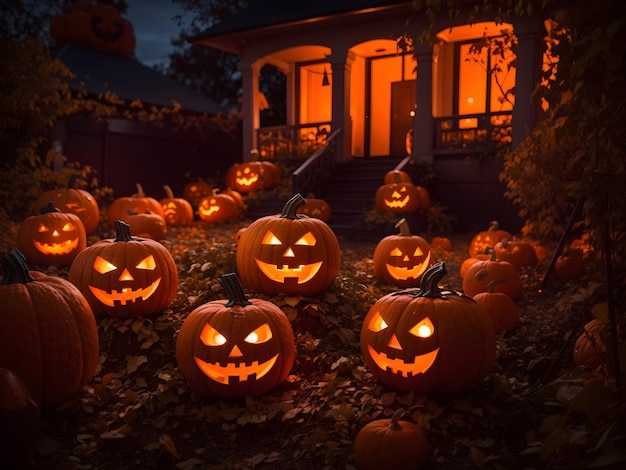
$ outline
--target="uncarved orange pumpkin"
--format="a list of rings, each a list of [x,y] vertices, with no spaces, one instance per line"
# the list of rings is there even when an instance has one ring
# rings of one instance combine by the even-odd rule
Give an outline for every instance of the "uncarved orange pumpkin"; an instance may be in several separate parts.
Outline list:
[[[420,426],[410,421],[399,421],[406,412],[401,409],[395,411],[391,418],[384,418],[369,422],[358,432],[354,442],[354,459],[358,470],[379,470],[383,469],[404,470],[419,470],[427,459],[429,450],[426,438]]]
[[[5,275],[0,284],[0,364],[18,374],[28,387],[36,403],[43,407],[59,405],[77,393],[92,379],[98,363],[99,343],[96,321],[88,302],[77,288],[65,279],[58,276],[50,276],[37,271],[30,271],[22,254],[16,250],[0,260]]]
[[[519,321],[519,314],[514,301],[508,295],[494,291],[495,286],[507,280],[502,278],[490,282],[487,287],[487,292],[482,292],[477,294],[473,297],[475,301],[481,305],[485,311],[490,317],[494,326],[497,335],[503,332],[508,333],[514,330]]]
[[[129,216],[129,212],[140,213],[149,212],[157,214],[164,218],[165,216],[163,209],[159,201],[146,195],[141,185],[137,182],[137,193],[127,197],[120,197],[115,199],[108,208],[107,215],[107,222],[111,228],[115,228],[115,221],[118,220],[126,221]]]
[[[584,324],[583,331],[577,339],[575,343],[573,354],[573,358],[576,365],[592,368],[597,368],[605,363],[606,355],[606,347],[602,338],[602,330],[606,322],[596,318]]]
[[[491,256],[488,260],[476,262],[469,267],[463,279],[463,290],[466,295],[473,297],[481,292],[487,292],[489,283],[495,280],[503,278],[507,281],[494,286],[494,292],[500,292],[506,294],[514,300],[520,295],[522,288],[522,284],[520,276],[516,268],[509,262],[496,259],[495,252],[492,247],[487,247],[486,250]]]
[[[497,259],[510,262],[512,264],[519,270],[523,268],[533,267],[538,264],[538,260],[535,250],[531,244],[523,241],[505,238],[495,244],[493,248],[494,248]]]

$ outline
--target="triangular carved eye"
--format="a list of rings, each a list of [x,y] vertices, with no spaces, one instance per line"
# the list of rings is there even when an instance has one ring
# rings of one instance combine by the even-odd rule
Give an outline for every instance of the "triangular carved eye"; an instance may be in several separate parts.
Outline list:
[[[269,341],[272,337],[272,333],[271,329],[267,323],[265,323],[246,336],[245,341],[252,344],[260,344]]]
[[[156,264],[153,256],[151,255],[150,255],[144,259],[139,263],[136,266],[136,268],[144,270],[153,270],[156,268]]]
[[[49,231],[49,229],[45,224],[41,223],[40,224],[38,228],[38,232],[45,232]]]
[[[367,326],[369,330],[376,333],[383,330],[387,328],[388,326],[384,319],[382,317],[379,312],[376,312],[370,320]]]
[[[116,266],[103,258],[99,256],[97,256],[94,262],[93,266],[95,270],[101,274],[104,274],[112,271],[117,269],[117,266]]]
[[[209,324],[205,324],[199,336],[199,338],[204,345],[209,346],[220,346],[226,343],[228,341],[222,334]]]
[[[261,243],[261,244],[266,245],[282,245],[282,243],[272,232],[268,230],[263,239]]]
[[[422,251],[421,247],[417,246],[415,251],[413,255],[413,256],[418,257],[420,257],[424,255],[423,251]]]
[[[390,252],[390,256],[403,256],[403,252],[397,247]]]
[[[316,238],[315,237],[311,232],[307,232],[307,233],[298,240],[297,240],[295,244],[298,245],[311,246],[315,246],[316,242]]]
[[[431,336],[434,332],[434,326],[429,318],[425,318],[410,329],[409,332],[413,335],[422,338],[427,338]]]

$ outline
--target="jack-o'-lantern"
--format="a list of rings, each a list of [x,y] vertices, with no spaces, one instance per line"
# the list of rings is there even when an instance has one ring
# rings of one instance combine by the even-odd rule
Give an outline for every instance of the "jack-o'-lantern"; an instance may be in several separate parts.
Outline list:
[[[229,195],[222,193],[218,193],[218,189],[214,189],[212,195],[204,197],[199,203],[197,212],[201,220],[211,223],[228,221],[238,217],[240,210],[239,204]]]
[[[129,211],[129,215],[125,222],[129,225],[131,235],[144,238],[149,238],[157,241],[164,240],[167,236],[167,225],[164,219],[159,215],[147,211],[143,213],[136,213]]]
[[[160,243],[149,238],[131,237],[128,224],[116,220],[116,238],[98,241],[81,252],[71,265],[68,278],[83,294],[91,306],[93,313],[115,317],[147,316],[157,313],[168,306],[175,297],[178,286],[178,274],[175,262],[168,250]]]
[[[538,264],[538,259],[535,250],[531,244],[520,240],[511,240],[507,238],[504,238],[493,246],[497,259],[507,261],[514,265],[518,270],[534,266]]]
[[[193,207],[197,207],[197,206],[201,199],[212,194],[212,186],[208,183],[201,180],[188,182],[183,189],[183,197],[191,203]]]
[[[267,392],[284,381],[287,377],[295,359],[295,343],[291,324],[280,308],[268,301],[254,298],[248,300],[235,273],[228,273],[219,279],[228,300],[214,300],[199,306],[187,316],[178,334],[176,342],[176,358],[181,373],[187,380],[193,390],[205,396],[229,399],[260,395]]]
[[[339,273],[341,257],[338,241],[334,233],[328,225],[319,219],[297,214],[297,208],[307,201],[299,194],[295,194],[285,205],[281,214],[261,217],[238,233],[237,260],[238,273],[244,284],[253,290],[271,295],[282,293],[289,294],[312,295],[327,289]]]
[[[84,227],[79,217],[71,213],[60,212],[50,200],[41,210],[39,215],[29,217],[22,222],[18,229],[16,244],[17,248],[22,252],[29,263],[37,265],[57,265],[61,266],[70,265],[75,258],[87,246],[87,239]]]
[[[381,282],[401,287],[408,287],[419,286],[422,276],[427,269],[434,264],[431,248],[426,240],[419,236],[411,234],[407,221],[403,218],[395,226],[400,228],[400,233],[396,235],[389,235],[378,242],[373,255],[373,266],[375,277]]]
[[[401,181],[398,173],[395,173],[395,182],[382,185],[377,190],[375,196],[375,208],[380,212],[403,213],[409,213],[417,211],[420,207],[419,193],[415,185],[411,182]]]
[[[227,186],[232,188],[241,193],[245,193],[255,191],[263,188],[263,182],[261,179],[260,168],[257,162],[248,162],[246,163],[236,163],[230,166],[225,177],[225,182]]]
[[[43,192],[38,198],[35,204],[35,209],[38,214],[41,208],[51,201],[57,209],[63,212],[72,213],[79,217],[88,235],[94,232],[97,228],[100,216],[98,203],[92,194],[83,189],[75,188],[75,183],[77,179],[77,175],[72,175],[69,180],[66,188],[49,190]]]
[[[423,276],[420,288],[409,289],[388,294],[378,299],[370,309],[364,319],[360,337],[361,352],[367,367],[376,380],[399,390],[413,390],[420,393],[454,393],[476,386],[485,378],[495,363],[496,355],[496,337],[493,324],[480,305],[468,296],[456,291],[441,290],[437,284],[446,273],[445,262],[440,262],[432,266]]]
[[[110,227],[115,229],[115,221],[118,220],[126,221],[130,213],[142,213],[149,212],[157,214],[164,218],[165,216],[163,209],[159,201],[145,194],[141,185],[137,182],[137,192],[129,197],[121,197],[114,200],[108,209],[107,214],[107,220]]]
[[[520,275],[516,267],[507,261],[497,260],[493,247],[487,247],[484,254],[489,254],[490,258],[483,261],[477,261],[468,268],[463,278],[462,284],[464,293],[472,298],[479,293],[488,291],[488,286],[491,282],[501,278],[507,280],[494,286],[494,292],[498,292],[506,294],[514,300],[518,297],[522,289],[522,283]]]
[[[312,194],[308,194],[306,198],[306,204],[305,204],[297,209],[297,213],[307,215],[307,216],[317,218],[327,223],[331,220],[332,213],[331,209],[329,205],[325,200],[317,198]]]
[[[16,250],[1,259],[0,263],[4,276],[0,281],[0,365],[15,371],[28,387],[35,402],[42,407],[52,407],[63,403],[82,389],[92,378],[98,365],[99,349],[99,337],[95,318],[89,305],[79,290],[67,280],[57,275],[50,275],[37,271],[30,271],[22,253]]]
[[[120,11],[110,5],[98,3],[94,4],[86,0],[78,0],[65,8],[63,12],[52,19],[50,27],[50,34],[58,45],[69,43],[83,44],[97,49],[129,56],[134,50],[136,43],[132,23],[121,16]]]
[[[189,201],[183,198],[179,198],[175,197],[171,188],[169,185],[164,185],[167,197],[161,199],[160,202],[163,209],[164,217],[167,224],[175,226],[180,225],[188,225],[192,223],[194,217],[193,212],[193,208]]]
[[[507,231],[499,229],[499,223],[495,221],[490,222],[488,230],[481,231],[472,238],[469,245],[469,253],[470,257],[474,257],[476,255],[484,252],[485,248],[493,246],[504,238],[512,239],[514,237]]]

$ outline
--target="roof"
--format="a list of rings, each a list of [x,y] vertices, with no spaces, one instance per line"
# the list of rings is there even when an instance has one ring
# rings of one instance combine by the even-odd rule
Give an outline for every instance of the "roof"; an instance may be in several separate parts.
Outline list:
[[[184,111],[201,113],[216,114],[222,110],[217,103],[174,80],[168,78],[157,71],[142,64],[134,58],[104,51],[76,44],[68,44],[51,49],[52,57],[60,59],[76,76],[76,82],[85,82],[85,92],[94,95],[104,93],[108,91],[127,101],[139,100],[143,103],[159,106],[173,106],[174,102],[178,103]]]
[[[217,23],[190,40],[194,43],[216,37],[260,28],[325,18],[345,13],[375,9],[382,9],[405,3],[411,3],[404,0],[317,0],[313,1],[281,0],[258,0],[252,4]]]

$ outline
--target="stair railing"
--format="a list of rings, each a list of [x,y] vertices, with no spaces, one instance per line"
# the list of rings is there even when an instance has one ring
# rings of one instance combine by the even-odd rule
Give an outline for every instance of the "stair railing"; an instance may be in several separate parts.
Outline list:
[[[294,194],[297,193],[304,195],[311,193],[318,193],[324,183],[328,181],[334,169],[335,163],[335,148],[338,137],[342,130],[338,128],[329,135],[324,145],[313,153],[309,158],[292,173],[292,185]]]

